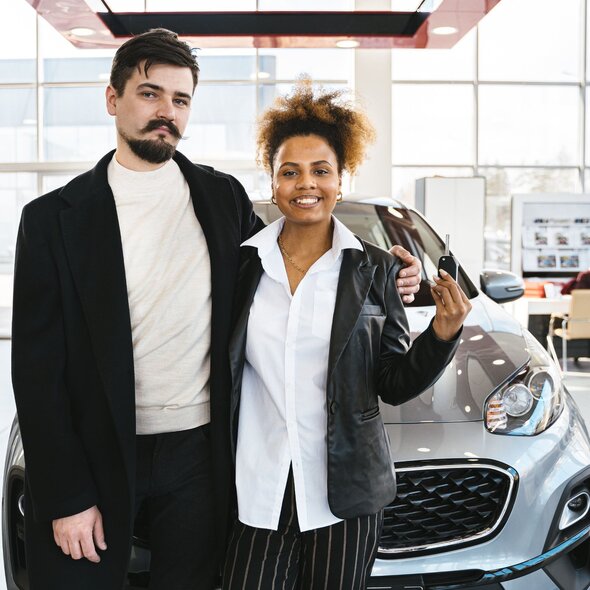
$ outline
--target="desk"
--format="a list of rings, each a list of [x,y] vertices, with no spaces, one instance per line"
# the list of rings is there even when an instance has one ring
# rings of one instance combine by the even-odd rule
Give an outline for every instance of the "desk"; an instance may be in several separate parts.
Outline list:
[[[528,317],[531,315],[550,315],[553,313],[563,314],[568,312],[571,298],[568,294],[557,298],[522,297],[513,302],[513,310],[509,310],[520,322],[525,327],[528,323]]]
[[[548,330],[549,321],[551,313],[564,314],[568,312],[571,298],[568,294],[557,298],[522,297],[515,301],[504,305],[505,309],[519,321],[523,326],[528,328],[535,337],[546,347],[546,338]]]

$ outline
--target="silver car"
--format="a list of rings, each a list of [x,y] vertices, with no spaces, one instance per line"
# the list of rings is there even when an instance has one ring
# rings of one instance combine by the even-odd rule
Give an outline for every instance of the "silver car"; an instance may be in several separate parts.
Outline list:
[[[398,407],[381,407],[395,460],[398,483],[396,500],[385,508],[385,520],[377,559],[372,572],[369,589],[440,590],[483,588],[490,590],[584,590],[590,585],[590,438],[578,409],[562,383],[558,368],[541,345],[497,304],[519,298],[523,293],[522,281],[510,273],[484,270],[480,277],[481,291],[476,288],[461,268],[459,282],[473,303],[456,357],[436,384],[414,400]],[[350,198],[337,206],[335,213],[356,235],[387,249],[393,244],[400,244],[422,260],[424,275],[420,291],[406,313],[414,336],[426,328],[435,310],[426,279],[436,273],[437,263],[445,248],[442,240],[419,213],[392,200]],[[8,590],[28,589],[23,539],[23,498],[24,457],[16,421],[10,436],[5,469],[3,513],[4,557]],[[146,588],[149,577],[149,549],[139,517],[129,569],[130,588]],[[254,209],[268,223],[277,217],[279,211],[267,202],[257,202]]]

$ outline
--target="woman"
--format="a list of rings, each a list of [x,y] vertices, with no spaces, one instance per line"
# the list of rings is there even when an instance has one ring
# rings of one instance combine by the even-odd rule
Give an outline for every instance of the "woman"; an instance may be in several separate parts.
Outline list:
[[[390,254],[357,238],[331,214],[340,195],[342,172],[355,172],[374,133],[369,121],[357,108],[341,101],[341,92],[314,92],[309,82],[302,82],[290,97],[283,98],[263,115],[258,132],[259,154],[272,179],[273,200],[285,216],[244,243],[237,307],[239,311],[230,349],[233,378],[232,424],[236,443],[236,483],[239,513],[226,560],[223,589],[364,589],[375,555],[382,522],[382,508],[395,497],[395,479],[387,436],[379,412],[378,395],[387,403],[399,404],[417,395],[436,380],[454,354],[463,320],[472,306],[450,275],[438,280],[432,289],[437,309],[433,322],[410,348],[407,321],[394,279],[401,263]]]

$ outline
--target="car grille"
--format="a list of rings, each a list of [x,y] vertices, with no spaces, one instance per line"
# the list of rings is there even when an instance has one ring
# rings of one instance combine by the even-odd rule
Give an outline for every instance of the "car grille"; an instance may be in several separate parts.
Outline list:
[[[516,471],[489,465],[430,465],[422,467],[417,466],[397,468],[397,495],[395,501],[384,508],[384,524],[380,542],[379,552],[381,557],[398,557],[435,552],[483,541],[498,532],[508,509],[515,485]]]

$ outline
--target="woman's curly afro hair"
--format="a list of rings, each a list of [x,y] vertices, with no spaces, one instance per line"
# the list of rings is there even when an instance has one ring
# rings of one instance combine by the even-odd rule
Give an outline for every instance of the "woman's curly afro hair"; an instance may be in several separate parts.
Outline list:
[[[327,141],[336,154],[340,173],[344,170],[354,174],[364,159],[368,144],[375,140],[375,131],[367,116],[358,105],[343,98],[347,90],[329,90],[321,88],[313,88],[310,78],[302,78],[296,85],[291,94],[277,98],[274,104],[263,113],[258,121],[257,136],[258,161],[268,172],[272,174],[275,155],[282,143],[291,137],[298,136],[318,135]]]

